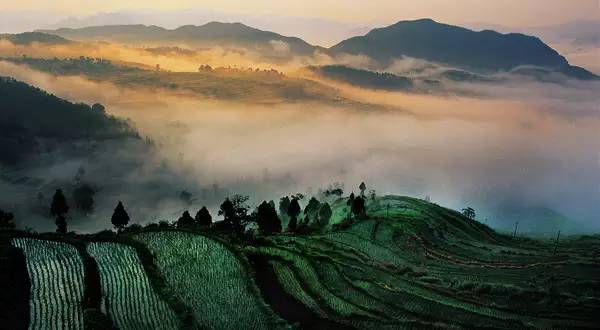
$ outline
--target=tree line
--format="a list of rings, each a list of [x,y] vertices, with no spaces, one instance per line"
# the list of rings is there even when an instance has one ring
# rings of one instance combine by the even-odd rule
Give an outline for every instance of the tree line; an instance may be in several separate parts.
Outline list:
[[[315,197],[311,197],[302,209],[300,201],[306,197],[300,193],[293,195],[280,197],[277,206],[275,201],[262,201],[253,211],[248,204],[249,196],[237,194],[227,198],[220,204],[217,214],[222,217],[223,221],[213,222],[213,217],[206,206],[202,206],[193,217],[189,210],[185,210],[179,218],[172,224],[165,222],[154,224],[160,227],[170,227],[198,229],[209,229],[232,234],[233,237],[240,238],[252,231],[265,235],[270,235],[283,232],[308,233],[323,230],[328,226],[333,213],[331,205],[325,201],[320,201]],[[68,233],[67,215],[71,208],[62,189],[56,189],[49,207],[49,213],[55,220],[56,232],[63,234]],[[351,220],[351,215],[356,219],[366,217],[366,200],[365,191],[366,187],[363,182],[359,188],[362,192],[358,197],[351,193],[346,202],[350,212],[344,221]],[[118,201],[110,220],[112,225],[118,232],[128,229],[134,230],[142,227],[137,224],[129,225],[131,219],[122,201]],[[93,199],[89,198],[93,194],[89,194],[86,187],[83,192],[77,193],[81,197],[75,198],[76,208],[93,209]],[[14,229],[14,215],[0,210],[0,227]],[[339,187],[331,194],[326,193],[322,196],[332,196],[341,197],[343,192]],[[83,177],[83,169],[77,173]],[[283,222],[287,222],[287,227],[283,229]]]

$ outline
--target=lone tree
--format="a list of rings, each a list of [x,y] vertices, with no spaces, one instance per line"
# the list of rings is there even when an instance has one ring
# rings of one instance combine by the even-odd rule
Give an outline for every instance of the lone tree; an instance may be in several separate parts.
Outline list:
[[[353,202],[354,202],[355,196],[353,192],[352,192],[349,197],[347,202],[347,206],[352,206]]]
[[[257,217],[257,222],[259,229],[263,234],[267,235],[281,232],[282,229],[281,222],[274,207],[265,201],[264,201],[258,206]]]
[[[367,187],[366,186],[364,182],[361,182],[360,186],[359,187],[359,188],[361,192],[361,194],[360,192],[361,196],[365,196],[365,192]]]
[[[475,219],[476,215],[476,213],[474,209],[470,207],[467,207],[462,210],[462,214],[467,217],[471,219]]]
[[[250,197],[237,194],[227,199],[221,204],[218,214],[224,216],[224,222],[236,236],[241,237],[243,234],[245,229],[245,225],[249,222],[250,218],[248,215],[248,207],[246,203]]]
[[[51,203],[50,212],[51,215],[56,217],[57,232],[62,233],[67,233],[67,225],[65,216],[69,209],[66,199],[61,189],[57,189],[54,195]]]
[[[290,219],[288,225],[288,231],[292,232],[296,231],[297,227],[297,218],[301,211],[301,208],[299,204],[298,199],[295,198],[291,200],[289,207],[287,211],[287,214]]]
[[[75,203],[76,208],[82,211],[87,214],[93,211],[94,207],[94,200],[93,198],[95,194],[95,190],[88,185],[84,184],[76,188],[73,192],[73,199]]]
[[[314,197],[312,197],[309,201],[304,210],[304,213],[307,220],[306,222],[311,221],[316,222],[318,219],[318,212],[320,208],[321,203]]]
[[[91,109],[94,111],[102,113],[105,113],[105,108],[102,104],[98,103],[96,103],[92,105]]]
[[[14,229],[15,225],[13,221],[14,217],[13,213],[5,212],[1,209],[0,210],[0,229]]]
[[[366,215],[365,198],[361,196],[357,197],[353,201],[351,208],[352,213],[353,213],[356,218],[363,217]]]
[[[282,218],[287,218],[287,214],[291,201],[289,197],[287,196],[283,196],[285,197],[280,198],[279,205],[279,213]]]
[[[178,228],[189,227],[193,226],[194,224],[194,217],[193,219],[187,210],[183,212],[182,216],[179,217],[176,224]]]
[[[321,229],[327,226],[332,215],[332,211],[330,205],[326,202],[324,203],[323,203],[319,210],[318,215],[318,225]]]
[[[67,224],[66,220],[64,216],[60,215],[61,216],[57,216],[56,221],[56,225],[57,227],[56,231],[57,233],[66,234],[67,232]]]
[[[111,221],[114,227],[119,231],[123,229],[128,223],[130,219],[130,218],[123,205],[121,201],[119,201],[118,204],[114,210],[113,214],[111,218]]]
[[[196,213],[195,217],[195,221],[197,225],[207,227],[211,225],[212,223],[212,217],[209,212],[208,209],[204,206]]]

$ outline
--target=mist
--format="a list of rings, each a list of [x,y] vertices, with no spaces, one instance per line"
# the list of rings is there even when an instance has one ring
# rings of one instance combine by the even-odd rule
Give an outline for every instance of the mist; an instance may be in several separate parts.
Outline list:
[[[562,86],[523,81],[492,87],[482,84],[455,84],[452,88],[477,91],[478,97],[425,95],[371,91],[340,85],[335,86],[344,96],[357,101],[388,106],[390,110],[367,111],[357,107],[334,107],[319,103],[290,104],[283,102],[266,107],[221,101],[207,101],[194,96],[163,90],[117,87],[108,83],[93,82],[81,77],[57,77],[1,62],[0,74],[12,76],[70,100],[104,104],[109,113],[131,119],[142,134],[155,142],[151,152],[134,146],[116,151],[108,146],[93,159],[77,158],[56,154],[47,162],[56,164],[42,174],[41,165],[31,164],[10,175],[42,177],[43,184],[28,186],[3,181],[1,189],[12,197],[12,205],[32,196],[39,187],[52,190],[56,184],[68,182],[81,164],[86,168],[86,177],[100,187],[95,214],[86,220],[77,220],[72,229],[85,231],[111,227],[109,219],[117,200],[123,200],[133,222],[143,223],[164,219],[172,221],[187,207],[194,211],[206,203],[215,217],[219,200],[232,193],[249,194],[253,204],[297,192],[309,193],[334,182],[344,182],[347,194],[362,181],[379,194],[396,194],[420,197],[430,196],[434,203],[456,209],[471,206],[477,210],[479,220],[502,228],[497,210],[505,204],[552,208],[580,225],[580,231],[599,230],[600,196],[600,117],[598,85],[573,83]],[[195,196],[191,205],[182,203],[177,196],[183,189]],[[53,220],[39,217],[24,223],[37,229],[37,221],[46,221],[53,228]],[[16,213],[17,221],[30,216]]]

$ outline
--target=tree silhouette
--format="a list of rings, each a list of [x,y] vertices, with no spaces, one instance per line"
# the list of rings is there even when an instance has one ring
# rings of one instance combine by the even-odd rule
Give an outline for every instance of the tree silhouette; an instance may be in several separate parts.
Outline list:
[[[287,211],[287,214],[290,219],[288,225],[288,231],[292,232],[296,231],[297,227],[297,218],[301,211],[301,208],[299,204],[298,199],[294,198],[291,201]]]
[[[248,207],[246,203],[249,198],[250,197],[237,194],[227,199],[221,204],[218,214],[224,216],[224,222],[237,237],[241,237],[244,232],[245,225],[249,222],[250,218],[247,213],[248,213]]]
[[[365,192],[367,187],[366,186],[364,182],[361,182],[361,183],[359,187],[361,196],[365,196]]]
[[[474,209],[470,207],[467,207],[462,210],[462,214],[467,217],[471,219],[475,219],[476,215],[475,211]]]
[[[113,214],[111,218],[111,222],[116,229],[120,231],[121,230],[127,225],[130,219],[130,218],[123,205],[121,201],[119,201],[118,204],[114,210]]]
[[[349,197],[347,202],[347,206],[352,206],[354,201],[355,197],[354,193],[352,192]]]
[[[365,197],[360,196],[356,198],[355,198],[352,203],[351,210],[355,217],[360,218],[358,217],[363,217],[366,213],[365,201]]]
[[[279,202],[279,213],[281,217],[286,218],[287,218],[287,214],[291,201],[289,197],[287,196],[285,196],[281,198]]]
[[[307,222],[311,220],[316,222],[318,217],[318,212],[320,208],[320,204],[322,204],[314,197],[312,197],[309,201],[304,210],[304,213],[306,217],[307,221]]]
[[[56,231],[57,233],[66,234],[67,232],[67,223],[65,217],[61,215],[58,215],[56,219],[56,224],[57,228]]]
[[[65,197],[61,189],[57,189],[54,194],[53,199],[51,203],[50,211],[51,215],[56,217],[57,232],[62,233],[67,233],[67,228],[66,219],[64,215],[68,212],[69,208]]]
[[[102,113],[105,113],[105,108],[102,104],[98,103],[96,103],[92,105],[91,109],[94,111]]]
[[[50,214],[54,216],[59,216],[63,215],[67,213],[69,209],[66,199],[61,189],[57,189],[54,194],[50,209]]]
[[[95,194],[95,190],[88,185],[84,184],[76,188],[73,192],[73,199],[75,203],[76,208],[87,213],[93,211],[94,207],[94,200],[93,198]]]
[[[14,229],[15,225],[13,221],[14,217],[13,213],[5,212],[1,209],[0,210],[0,229]]]
[[[326,202],[324,203],[323,203],[319,210],[318,217],[318,224],[320,228],[323,228],[327,226],[332,215],[332,211],[330,205]]]
[[[208,209],[204,206],[196,213],[195,217],[195,221],[197,225],[207,227],[211,225],[212,223],[212,217],[209,212]]]
[[[264,201],[259,205],[256,217],[258,226],[260,231],[264,234],[268,235],[273,233],[277,233],[281,232],[282,227],[281,222],[274,207],[265,201]]]
[[[194,224],[194,217],[193,219],[187,210],[183,212],[182,216],[179,217],[176,224],[178,228],[189,227],[193,226]]]

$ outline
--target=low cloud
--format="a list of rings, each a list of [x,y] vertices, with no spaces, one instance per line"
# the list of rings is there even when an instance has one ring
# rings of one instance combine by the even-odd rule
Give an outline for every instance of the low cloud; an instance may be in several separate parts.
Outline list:
[[[157,144],[156,154],[142,157],[135,153],[130,154],[131,172],[112,173],[101,160],[55,158],[57,164],[51,172],[32,165],[19,171],[19,176],[42,177],[46,188],[68,180],[81,163],[88,169],[88,175],[103,188],[98,192],[99,204],[94,223],[105,224],[115,200],[124,199],[135,220],[141,222],[174,216],[185,207],[178,199],[177,191],[187,189],[198,199],[190,208],[195,209],[205,203],[215,208],[219,198],[232,191],[253,195],[253,202],[299,191],[313,191],[335,181],[345,182],[348,191],[363,181],[380,193],[404,194],[420,197],[431,196],[434,202],[457,209],[469,205],[475,207],[482,218],[489,216],[495,207],[509,200],[528,205],[541,205],[554,209],[590,227],[598,227],[600,191],[600,117],[598,106],[598,85],[574,83],[564,86],[523,81],[497,86],[482,84],[454,84],[457,90],[476,91],[479,97],[426,95],[376,92],[341,85],[336,86],[344,96],[357,101],[405,109],[406,111],[366,111],[360,108],[333,106],[317,103],[258,106],[229,102],[209,101],[165,91],[124,88],[93,82],[80,77],[56,77],[2,62],[0,74],[10,75],[72,100],[104,103],[110,113],[133,119],[142,134],[151,137]],[[39,187],[3,183],[0,189],[14,195],[13,205]],[[217,183],[221,190],[217,197],[201,197]],[[112,175],[116,175],[115,185],[105,184]]]

